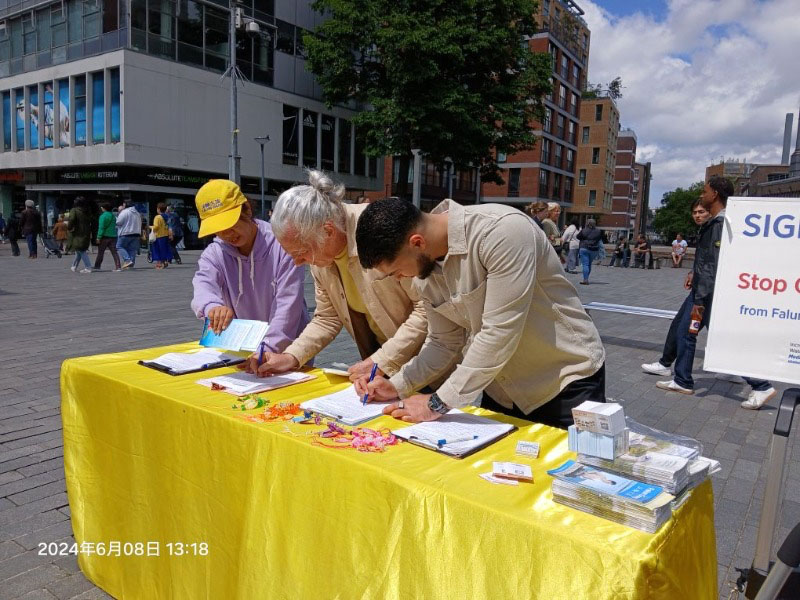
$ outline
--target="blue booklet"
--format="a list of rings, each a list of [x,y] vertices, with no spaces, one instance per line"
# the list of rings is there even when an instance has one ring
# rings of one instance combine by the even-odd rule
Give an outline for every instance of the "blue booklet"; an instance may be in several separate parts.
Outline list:
[[[269,328],[269,323],[255,320],[233,319],[227,328],[219,334],[215,334],[209,327],[209,319],[206,318],[199,344],[203,346],[235,351],[248,351],[253,352],[257,351]]]
[[[657,498],[664,490],[659,486],[645,483],[625,478],[619,475],[601,470],[591,466],[569,460],[561,466],[548,472],[551,476],[597,492],[612,496],[617,496],[640,503],[645,504]]]

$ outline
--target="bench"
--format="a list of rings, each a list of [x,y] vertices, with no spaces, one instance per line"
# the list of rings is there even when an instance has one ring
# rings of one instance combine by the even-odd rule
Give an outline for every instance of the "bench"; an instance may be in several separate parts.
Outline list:
[[[584,309],[588,311],[594,310],[610,312],[667,319],[672,320],[676,315],[678,311],[623,305],[598,302],[590,302],[583,305]]]

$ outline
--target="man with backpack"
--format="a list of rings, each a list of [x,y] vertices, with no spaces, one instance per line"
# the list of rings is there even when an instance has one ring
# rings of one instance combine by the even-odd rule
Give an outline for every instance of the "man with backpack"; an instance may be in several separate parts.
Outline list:
[[[178,244],[182,241],[184,234],[180,218],[179,216],[172,206],[167,206],[166,219],[169,232],[169,241],[172,251],[173,257],[177,264],[181,264],[181,259],[177,250]]]

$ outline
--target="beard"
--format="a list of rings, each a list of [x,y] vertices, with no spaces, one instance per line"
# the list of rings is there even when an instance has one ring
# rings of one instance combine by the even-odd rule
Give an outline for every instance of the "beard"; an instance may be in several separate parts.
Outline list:
[[[434,269],[436,264],[436,261],[424,255],[420,255],[417,257],[417,261],[419,272],[417,277],[421,279],[425,279],[429,277]]]

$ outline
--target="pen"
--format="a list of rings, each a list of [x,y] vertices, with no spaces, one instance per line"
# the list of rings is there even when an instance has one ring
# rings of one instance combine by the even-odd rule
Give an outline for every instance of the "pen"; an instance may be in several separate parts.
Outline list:
[[[374,363],[372,368],[368,382],[368,383],[372,382],[376,374],[377,368],[378,367],[377,363]],[[368,395],[369,392],[366,392],[363,397],[362,401],[362,405],[365,405],[367,403]]]
[[[259,348],[258,365],[259,367],[262,366],[264,360],[264,356],[265,344],[263,341],[259,344]]]
[[[204,370],[207,369],[219,367],[224,366],[230,363],[232,359],[223,359],[217,362],[203,364],[201,368]]]
[[[474,435],[472,436],[466,436],[452,439],[448,440],[444,439],[439,439],[436,444],[440,447],[446,445],[475,440],[478,439],[478,435]]]

